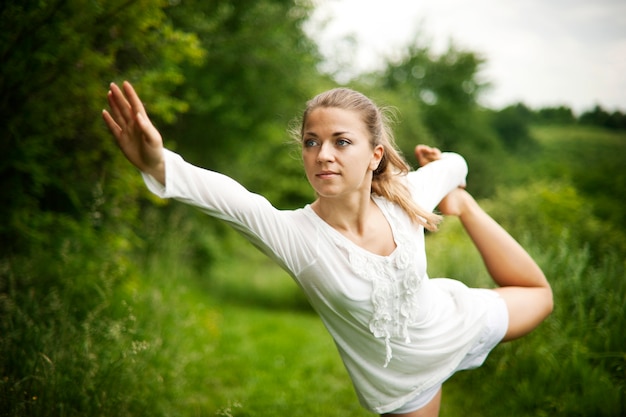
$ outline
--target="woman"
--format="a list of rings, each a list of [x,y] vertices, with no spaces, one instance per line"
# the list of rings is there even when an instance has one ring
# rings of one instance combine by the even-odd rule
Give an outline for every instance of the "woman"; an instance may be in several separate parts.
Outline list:
[[[140,170],[149,189],[161,197],[179,199],[229,223],[292,275],[331,334],[363,406],[374,413],[407,416],[438,416],[442,383],[458,370],[474,368],[482,364],[491,349],[500,342],[520,337],[535,328],[552,310],[552,291],[540,268],[509,234],[487,215],[464,189],[467,166],[461,156],[421,145],[414,150],[422,168],[412,173],[397,151],[382,112],[370,99],[355,91],[339,88],[320,94],[308,103],[298,134],[307,178],[318,196],[314,202],[299,210],[277,211],[265,198],[249,192],[231,178],[187,164],[181,157],[163,148],[161,136],[149,120],[142,104],[131,85],[125,81],[123,91],[113,83],[108,94],[110,111],[103,111],[103,118],[126,157]],[[477,248],[499,289],[470,289],[458,281],[427,278],[423,229],[435,230],[441,217],[431,213],[437,205],[442,214],[458,216]]]

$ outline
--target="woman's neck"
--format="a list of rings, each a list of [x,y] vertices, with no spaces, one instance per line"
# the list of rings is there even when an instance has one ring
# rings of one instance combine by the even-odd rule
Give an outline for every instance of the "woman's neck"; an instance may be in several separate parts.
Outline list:
[[[370,195],[349,199],[325,198],[321,197],[311,204],[312,209],[316,212],[316,214],[332,227],[343,233],[347,232],[353,234],[359,235],[363,233],[368,222],[372,209],[377,208]]]
[[[357,245],[370,252],[382,256],[388,256],[395,250],[396,245],[391,226],[382,211],[370,196],[366,201],[349,204],[344,203],[339,204],[335,201],[329,202],[324,199],[318,199],[311,206],[318,216],[340,233]]]

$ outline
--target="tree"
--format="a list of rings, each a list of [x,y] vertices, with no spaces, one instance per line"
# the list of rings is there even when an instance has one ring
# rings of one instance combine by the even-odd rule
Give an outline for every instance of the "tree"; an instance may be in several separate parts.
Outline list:
[[[626,130],[626,115],[617,110],[612,113],[610,113],[597,104],[593,109],[585,112],[579,117],[579,121],[581,124],[598,126],[616,130]]]
[[[529,125],[533,121],[534,113],[522,103],[506,107],[498,112],[494,111],[492,118],[492,123],[493,127],[498,134],[505,147],[509,150],[514,151],[536,145],[530,134]]]
[[[474,53],[460,50],[451,45],[446,52],[440,55],[433,54],[427,47],[420,46],[418,42],[409,48],[405,56],[396,62],[390,62],[381,77],[382,88],[391,90],[403,97],[407,97],[414,103],[413,114],[406,115],[407,111],[402,110],[404,117],[412,117],[418,115],[433,139],[433,143],[445,150],[453,150],[464,155],[470,164],[470,177],[476,194],[484,196],[494,191],[492,186],[493,166],[489,162],[489,156],[496,157],[502,150],[488,117],[488,113],[478,104],[478,98],[487,85],[479,80],[478,73],[483,60]]]
[[[538,123],[549,124],[555,124],[570,125],[576,123],[576,118],[573,112],[570,107],[564,106],[558,106],[554,107],[546,107],[539,109],[536,113],[536,120]]]
[[[315,45],[302,30],[302,26],[312,6],[307,2],[280,0],[207,1],[191,0],[169,9],[168,14],[176,25],[187,28],[197,34],[208,55],[202,66],[186,66],[184,74],[188,82],[177,90],[176,96],[190,104],[189,111],[180,117],[180,122],[165,131],[167,137],[176,138],[177,148],[191,162],[231,175],[248,187],[267,196],[276,204],[282,206],[297,206],[310,199],[310,194],[298,158],[290,158],[286,144],[289,140],[287,132],[290,121],[296,116],[323,81],[317,70],[320,58]]]
[[[128,404],[135,400],[116,390],[116,383],[133,373],[115,367],[120,357],[119,342],[107,339],[107,332],[116,325],[114,294],[132,274],[131,250],[137,241],[133,233],[139,218],[137,207],[145,188],[139,186],[140,178],[114,145],[100,118],[109,81],[142,77],[140,92],[151,104],[153,118],[166,121],[185,108],[184,101],[166,96],[182,80],[181,63],[200,60],[204,53],[194,35],[174,28],[164,12],[167,2],[159,0],[121,0],[105,1],[69,0],[7,1],[0,6],[0,112],[4,121],[0,146],[0,185],[4,190],[0,204],[0,265],[0,371],[3,375],[0,390],[0,415],[127,415]]]
[[[142,73],[141,93],[152,103],[151,114],[170,121],[176,112],[185,110],[185,102],[167,97],[167,92],[182,81],[180,66],[186,60],[199,61],[204,53],[194,36],[175,29],[167,20],[163,10],[167,2],[156,0],[91,2],[84,0],[45,0],[41,1],[5,2],[0,9],[0,23],[3,29],[0,34],[0,108],[4,121],[1,146],[0,185],[6,190],[0,203],[2,254],[25,251],[33,243],[49,245],[65,230],[86,222],[96,226],[108,218],[114,226],[117,219],[132,215],[132,210],[120,209],[122,203],[137,196],[134,185],[125,175],[129,170],[121,161],[102,125],[99,114],[104,105],[107,82],[116,77],[135,79]]]

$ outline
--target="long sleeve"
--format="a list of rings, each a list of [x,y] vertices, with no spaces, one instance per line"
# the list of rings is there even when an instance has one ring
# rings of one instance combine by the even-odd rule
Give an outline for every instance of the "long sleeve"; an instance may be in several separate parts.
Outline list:
[[[274,208],[268,200],[262,196],[251,192],[231,178],[222,174],[195,166],[184,161],[182,157],[165,149],[166,185],[162,185],[149,175],[142,173],[145,182],[150,191],[162,198],[172,198],[196,207],[214,217],[224,220],[241,233],[252,243],[290,272],[296,272],[308,262],[306,252],[307,244],[297,224],[297,211],[282,211]]]

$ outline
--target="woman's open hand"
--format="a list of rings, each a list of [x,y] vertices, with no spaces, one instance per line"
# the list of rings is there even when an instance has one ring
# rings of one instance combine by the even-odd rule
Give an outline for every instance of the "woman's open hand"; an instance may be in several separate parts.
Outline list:
[[[163,142],[160,134],[149,119],[141,101],[130,83],[126,81],[122,85],[123,91],[115,84],[111,83],[107,96],[111,112],[103,109],[103,119],[116,140],[118,145],[128,160],[140,170],[151,175],[159,182],[165,184],[165,171],[163,155]]]

